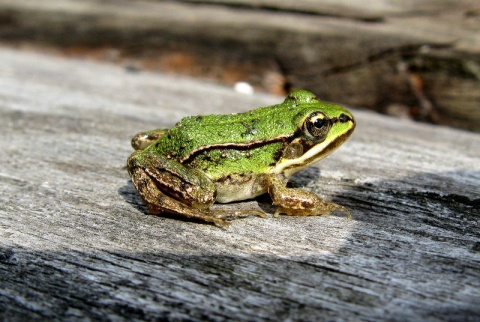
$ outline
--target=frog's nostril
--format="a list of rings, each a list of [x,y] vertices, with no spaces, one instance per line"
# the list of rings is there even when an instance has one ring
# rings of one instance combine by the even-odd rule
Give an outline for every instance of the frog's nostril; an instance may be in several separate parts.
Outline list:
[[[342,113],[339,117],[340,118],[338,118],[341,123],[345,123],[351,120],[351,117],[347,115]]]

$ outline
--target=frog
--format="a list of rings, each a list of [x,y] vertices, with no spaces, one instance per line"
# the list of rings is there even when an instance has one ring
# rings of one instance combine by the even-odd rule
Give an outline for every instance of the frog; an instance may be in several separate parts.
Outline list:
[[[146,205],[149,213],[154,214],[168,213],[227,228],[232,220],[252,215],[266,218],[265,212],[256,209],[240,210],[213,209],[214,203],[228,203],[251,199],[267,193],[276,209],[273,217],[281,215],[304,216],[328,215],[337,210],[351,216],[348,208],[322,199],[313,192],[299,188],[287,187],[287,183],[293,174],[315,163],[330,154],[349,138],[356,126],[354,116],[342,105],[320,101],[312,92],[305,90],[295,90],[288,94],[282,103],[245,112],[222,115],[218,114],[185,117],[169,129],[156,129],[137,133],[130,142],[135,151],[127,159],[127,168],[133,184]]]

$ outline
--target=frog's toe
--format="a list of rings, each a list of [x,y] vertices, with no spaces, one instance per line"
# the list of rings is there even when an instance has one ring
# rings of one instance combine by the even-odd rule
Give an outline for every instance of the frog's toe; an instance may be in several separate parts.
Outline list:
[[[233,217],[234,218],[243,218],[251,216],[257,216],[263,218],[267,218],[267,216],[263,211],[257,210],[251,209],[253,210],[246,210],[238,211],[234,212]]]
[[[264,218],[268,217],[264,212],[257,210],[246,210],[236,211],[216,210],[211,216],[211,220],[215,225],[223,228],[227,228],[232,220],[248,217],[253,215]]]
[[[230,226],[230,222],[222,218],[214,218],[212,221],[215,226],[226,229]]]
[[[277,208],[274,214],[273,215],[274,218],[276,218],[280,217],[281,214],[286,213],[284,212],[282,207],[277,207]]]
[[[346,215],[348,219],[353,219],[353,218],[351,214],[351,210],[343,206],[336,204],[332,204],[336,207],[332,210],[332,213],[336,211],[338,211],[345,214]]]

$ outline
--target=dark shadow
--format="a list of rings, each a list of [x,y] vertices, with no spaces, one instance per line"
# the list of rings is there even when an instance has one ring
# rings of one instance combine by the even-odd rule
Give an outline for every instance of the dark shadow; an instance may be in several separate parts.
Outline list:
[[[95,320],[99,321],[120,320],[165,321],[214,321],[225,320],[247,321],[314,320],[389,320],[396,321],[415,320],[472,321],[480,315],[478,298],[461,295],[464,289],[477,287],[479,283],[470,279],[480,276],[472,260],[461,259],[456,262],[449,258],[435,258],[434,254],[420,259],[418,273],[425,273],[413,281],[409,273],[379,271],[375,273],[350,272],[346,266],[336,264],[336,258],[289,258],[259,255],[243,256],[209,254],[187,255],[178,250],[150,253],[135,253],[107,250],[96,252],[63,251],[48,252],[27,250],[21,247],[0,247],[0,280],[1,286],[0,309],[3,321],[22,320]],[[433,277],[443,277],[442,281],[429,280]],[[392,281],[390,273],[397,277]],[[397,306],[395,302],[404,303]],[[419,285],[410,284],[416,281]]]
[[[119,188],[118,191],[119,195],[129,204],[133,206],[136,209],[142,212],[147,213],[149,213],[148,212],[147,208],[143,202],[131,180],[128,180],[125,185]]]
[[[454,172],[438,173],[419,173],[401,180],[383,181],[374,181],[358,185],[352,185],[339,196],[333,198],[339,200],[338,202],[354,210],[355,220],[367,222],[387,223],[391,225],[401,225],[403,230],[409,229],[414,234],[439,239],[447,239],[451,237],[438,235],[439,231],[444,229],[449,232],[474,236],[480,239],[480,231],[478,224],[480,217],[480,192],[478,184],[480,179],[480,173],[476,171],[463,170]]]

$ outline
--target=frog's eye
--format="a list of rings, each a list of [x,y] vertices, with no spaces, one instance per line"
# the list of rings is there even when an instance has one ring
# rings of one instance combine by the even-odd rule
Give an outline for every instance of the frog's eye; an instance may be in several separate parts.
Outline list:
[[[308,132],[308,134],[312,136],[316,139],[324,140],[326,136],[330,129],[331,125],[330,119],[326,115],[321,112],[314,112],[309,115],[306,119],[304,123],[304,131]]]

